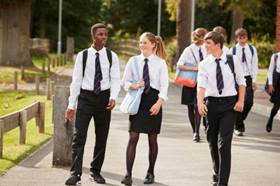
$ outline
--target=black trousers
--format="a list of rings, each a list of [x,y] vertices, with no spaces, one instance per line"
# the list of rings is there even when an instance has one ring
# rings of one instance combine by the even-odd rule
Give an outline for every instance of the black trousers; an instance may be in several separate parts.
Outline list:
[[[76,175],[82,175],[82,168],[84,148],[86,141],[88,128],[91,118],[93,117],[95,125],[95,146],[93,155],[93,159],[91,163],[91,172],[100,172],[101,170],[105,155],[106,146],[109,129],[111,117],[111,111],[106,109],[109,101],[110,94],[110,90],[106,90],[97,95],[93,91],[81,90],[78,100],[78,105],[76,114],[75,129],[73,138],[72,151],[72,156],[73,160],[71,170],[71,174]]]
[[[207,117],[206,115],[207,123],[207,140],[209,144],[210,152],[213,164],[214,174],[218,177],[219,183],[218,185],[222,184],[227,185],[229,180],[231,164],[231,148],[233,131],[234,127],[234,123],[236,122],[237,113],[233,109],[236,102],[236,95],[231,97],[225,97],[221,98],[211,97],[207,98],[206,103],[208,110]]]
[[[235,127],[236,130],[243,132],[245,132],[245,128],[244,121],[247,117],[253,105],[254,93],[253,89],[252,88],[252,80],[251,76],[245,76],[246,82],[246,91],[245,95],[244,108],[242,113],[238,113],[237,120]]]

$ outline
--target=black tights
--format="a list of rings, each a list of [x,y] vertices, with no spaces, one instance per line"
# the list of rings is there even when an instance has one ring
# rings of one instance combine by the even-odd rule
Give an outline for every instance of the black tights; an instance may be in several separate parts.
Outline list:
[[[132,170],[135,158],[136,152],[136,148],[139,138],[139,133],[134,132],[130,132],[130,136],[129,141],[127,147],[126,157],[127,175],[130,176],[132,175]],[[154,168],[158,152],[157,135],[158,134],[148,134],[149,146],[149,165],[148,172],[154,175]]]
[[[188,105],[188,111],[189,121],[190,121],[193,132],[194,133],[200,134],[199,133],[200,123],[201,117],[198,111],[198,109],[197,104],[192,104]]]
[[[269,119],[272,124],[273,119],[277,113],[280,107],[280,104],[278,103],[274,103],[272,110],[271,108],[270,118]]]

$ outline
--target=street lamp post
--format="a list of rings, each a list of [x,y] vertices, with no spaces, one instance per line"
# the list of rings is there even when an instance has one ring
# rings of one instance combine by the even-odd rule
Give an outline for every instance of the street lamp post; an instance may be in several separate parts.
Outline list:
[[[61,40],[61,36],[62,20],[62,0],[59,0],[59,6],[58,21],[58,35],[57,50],[57,55],[60,56],[61,54],[61,44],[62,46]]]
[[[159,0],[158,3],[158,17],[157,21],[158,19],[157,26],[157,35],[160,36],[161,24],[161,8],[162,0]]]

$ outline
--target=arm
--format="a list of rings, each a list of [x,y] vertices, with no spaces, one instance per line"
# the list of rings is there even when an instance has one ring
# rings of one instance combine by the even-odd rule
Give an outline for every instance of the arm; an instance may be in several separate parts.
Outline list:
[[[193,63],[191,59],[193,59],[193,57],[190,50],[190,46],[186,48],[185,48],[179,59],[177,63],[177,68],[181,70],[190,71],[198,71],[198,66],[185,66],[186,63],[194,64]]]
[[[258,71],[258,57],[256,48],[254,46],[253,50],[254,48],[254,55],[251,57],[253,57],[252,62],[252,86],[254,87],[252,87],[255,92],[256,88],[256,83]]]
[[[110,98],[107,109],[112,110],[115,106],[115,100],[117,99],[119,91],[120,91],[120,75],[119,60],[117,56],[113,51],[112,53],[112,65],[110,71],[110,87],[111,85],[110,92]]]
[[[198,89],[197,100],[198,110],[200,115],[202,116],[206,116],[208,111],[206,105],[204,104],[205,92],[205,88],[199,87]]]
[[[72,80],[70,87],[70,95],[68,101],[69,101],[67,109],[65,114],[65,118],[70,121],[72,121],[74,116],[74,112],[76,105],[77,99],[80,93],[80,88],[81,90],[83,76],[82,73],[82,52],[80,52],[77,56],[74,67],[73,71]]]
[[[161,64],[161,68],[159,76],[160,88],[158,98],[159,96],[159,98],[155,104],[151,107],[150,112],[151,115],[157,115],[162,105],[166,100],[167,102],[168,97],[167,96],[169,83],[168,76],[168,71],[167,66],[165,61],[159,61],[163,64]]]
[[[208,83],[208,79],[207,70],[204,62],[202,62],[199,69],[198,73],[198,77],[197,86],[198,87],[197,92],[198,90],[197,96],[197,100],[198,110],[201,116],[206,116],[208,110],[207,109],[206,105],[204,103],[205,94],[207,85]]]
[[[269,88],[268,86],[269,90],[268,90],[271,95],[274,91],[273,82],[273,73],[275,65],[275,61],[274,60],[275,54],[273,54],[270,60],[270,62],[267,74],[268,78],[268,82]]]

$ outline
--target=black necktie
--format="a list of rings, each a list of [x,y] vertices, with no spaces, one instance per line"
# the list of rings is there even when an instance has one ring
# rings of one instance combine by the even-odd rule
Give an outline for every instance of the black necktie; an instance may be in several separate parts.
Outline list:
[[[243,64],[245,62],[247,62],[245,52],[245,48],[242,48],[242,60]]]
[[[101,85],[102,75],[101,68],[100,64],[99,53],[96,52],[95,67],[95,72],[94,87],[94,91],[97,95],[98,94],[101,92]]]
[[[219,92],[219,94],[222,94],[222,90],[224,87],[223,77],[220,65],[220,63],[219,63],[221,59],[220,58],[216,58],[218,59],[215,59],[215,61],[217,64],[216,70],[216,74],[217,88]]]
[[[201,46],[199,49],[199,56],[201,62],[203,59],[203,55],[201,50]]]
[[[149,71],[148,64],[148,60],[146,57],[144,60],[145,62],[143,70],[143,79],[145,83],[144,91],[146,95],[150,90],[150,84]]]

